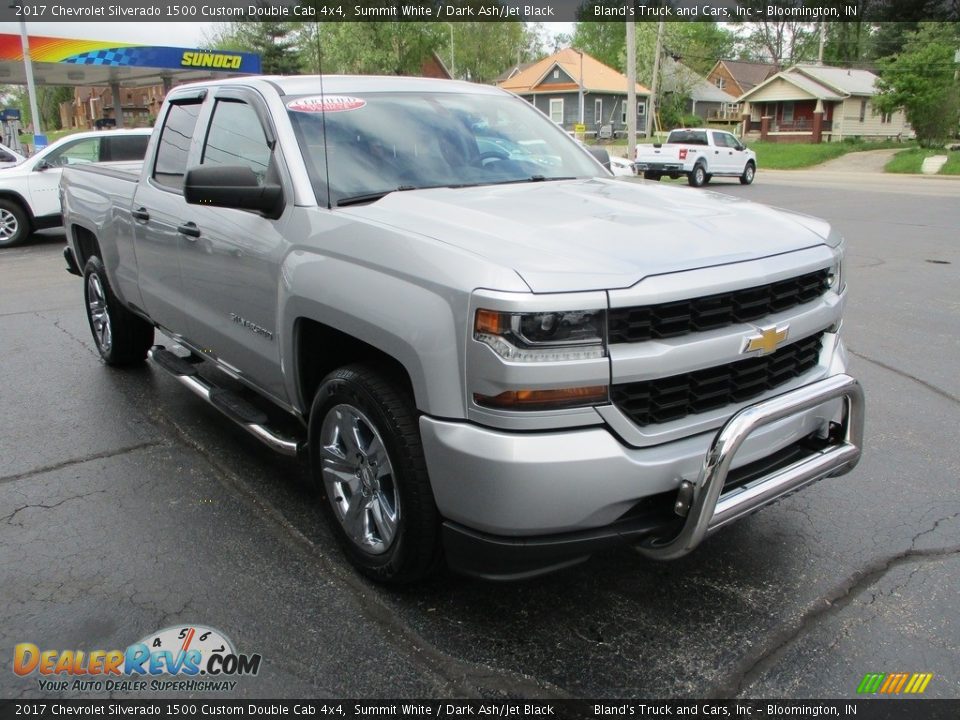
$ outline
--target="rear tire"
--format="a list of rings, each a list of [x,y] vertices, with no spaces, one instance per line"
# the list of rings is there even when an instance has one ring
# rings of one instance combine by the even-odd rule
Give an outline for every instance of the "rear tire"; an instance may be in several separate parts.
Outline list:
[[[84,269],[84,298],[87,317],[96,348],[104,361],[111,366],[128,366],[143,363],[154,340],[154,327],[124,307],[115,296],[111,288],[102,262],[98,256],[92,256],[87,262]]]
[[[705,167],[702,163],[698,163],[688,175],[688,182],[691,187],[702,187],[707,181],[707,175]]]
[[[17,202],[6,199],[0,199],[0,248],[14,246],[27,238],[31,231],[29,216]]]
[[[741,184],[746,185],[750,185],[754,181],[756,170],[755,166],[753,162],[748,162],[742,174],[739,178]]]
[[[661,181],[662,174],[650,171],[644,171],[643,175],[644,179],[648,180],[657,181]]]
[[[435,573],[440,565],[440,518],[431,490],[419,430],[419,416],[407,389],[387,374],[361,365],[350,365],[334,371],[324,379],[312,403],[309,423],[310,473],[323,495],[321,503],[325,517],[349,561],[364,574],[377,581],[394,584],[415,582]]]

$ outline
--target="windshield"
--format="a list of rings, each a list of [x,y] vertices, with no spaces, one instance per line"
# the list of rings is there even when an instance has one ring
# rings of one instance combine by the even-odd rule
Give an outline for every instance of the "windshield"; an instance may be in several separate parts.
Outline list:
[[[589,177],[603,174],[597,163],[559,128],[525,101],[512,96],[453,93],[366,93],[358,95],[313,95],[288,99],[286,104],[320,203],[326,202],[329,176],[329,202],[334,206],[374,200],[391,191],[433,187],[455,187]]]

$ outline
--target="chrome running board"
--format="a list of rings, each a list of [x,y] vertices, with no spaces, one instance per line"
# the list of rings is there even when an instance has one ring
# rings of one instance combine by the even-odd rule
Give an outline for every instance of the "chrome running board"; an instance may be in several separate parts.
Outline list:
[[[296,456],[301,449],[302,443],[274,432],[266,426],[266,416],[236,395],[211,383],[197,373],[195,364],[178,357],[161,346],[155,346],[148,351],[148,357],[157,365],[202,399],[219,410],[242,428],[272,449],[286,456]]]

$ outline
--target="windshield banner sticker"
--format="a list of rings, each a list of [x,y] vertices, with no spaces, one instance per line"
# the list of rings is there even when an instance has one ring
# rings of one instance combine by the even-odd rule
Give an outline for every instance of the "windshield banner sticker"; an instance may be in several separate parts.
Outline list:
[[[349,111],[359,109],[366,105],[366,101],[357,97],[333,95],[318,95],[291,100],[287,105],[288,110],[299,112],[316,113],[328,112],[328,113]]]

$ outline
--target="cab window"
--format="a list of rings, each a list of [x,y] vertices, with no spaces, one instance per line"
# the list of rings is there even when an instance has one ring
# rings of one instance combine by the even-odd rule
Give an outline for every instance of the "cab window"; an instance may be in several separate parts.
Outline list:
[[[214,109],[203,151],[201,164],[206,165],[231,166],[247,166],[252,170],[262,184],[269,168],[271,153],[263,128],[255,111],[248,103],[232,100],[218,100]]]

